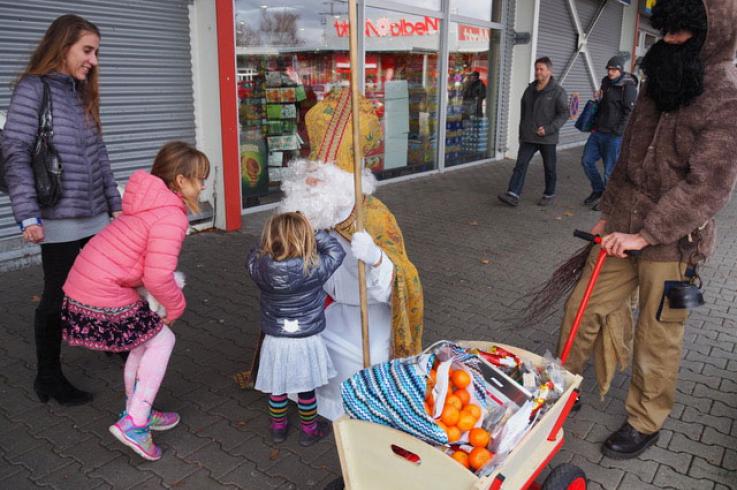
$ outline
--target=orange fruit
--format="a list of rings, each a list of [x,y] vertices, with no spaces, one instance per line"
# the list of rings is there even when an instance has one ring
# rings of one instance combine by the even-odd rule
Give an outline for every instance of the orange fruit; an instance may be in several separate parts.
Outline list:
[[[463,407],[463,404],[460,398],[453,394],[451,394],[446,397],[445,404],[445,406],[452,406],[456,408],[460,411]]]
[[[473,404],[469,404],[464,407],[463,410],[468,413],[472,415],[477,420],[481,417],[482,413],[481,408],[477,405]]]
[[[448,426],[454,426],[457,424],[460,417],[460,413],[458,409],[452,406],[446,405],[443,409],[440,419]]]
[[[466,372],[462,370],[456,370],[451,373],[451,381],[454,386],[459,389],[465,388],[471,383],[471,379],[470,375]]]
[[[487,463],[490,461],[493,455],[490,451],[485,448],[481,447],[474,447],[474,449],[470,452],[469,457],[469,464],[472,470],[476,471],[483,467]]]
[[[453,396],[454,395],[459,398],[464,406],[468,404],[469,403],[471,398],[469,392],[465,389],[458,389],[453,392]]]
[[[469,468],[469,455],[465,451],[459,450],[457,450],[450,456],[466,468]]]
[[[449,443],[453,443],[458,441],[461,437],[462,434],[459,428],[455,426],[450,426],[449,428],[448,426],[446,433],[448,437]]]
[[[448,427],[441,421],[440,420],[436,420],[436,424],[445,432],[447,433],[447,431]]]
[[[463,432],[471,430],[474,426],[477,420],[477,419],[467,412],[461,412],[459,419],[456,425]]]
[[[469,434],[469,442],[472,446],[477,447],[487,447],[490,441],[490,436],[489,432],[481,428],[472,428]]]

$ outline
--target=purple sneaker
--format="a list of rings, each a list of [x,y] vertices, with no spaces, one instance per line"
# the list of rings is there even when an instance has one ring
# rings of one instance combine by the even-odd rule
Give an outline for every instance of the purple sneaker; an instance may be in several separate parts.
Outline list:
[[[299,442],[300,446],[307,447],[314,445],[322,439],[331,434],[331,427],[329,423],[319,420],[313,430],[306,430],[303,426],[300,431]]]
[[[152,409],[149,419],[149,429],[153,431],[163,431],[171,429],[178,425],[181,419],[178,413],[174,412],[164,412]]]
[[[142,426],[136,426],[129,415],[125,415],[109,428],[109,431],[122,443],[132,449],[143,458],[150,461],[158,461],[161,457],[161,450],[153,441],[148,423]]]
[[[277,423],[271,422],[271,434],[272,442],[277,443],[283,443],[287,438],[289,427],[288,422],[281,423]]]

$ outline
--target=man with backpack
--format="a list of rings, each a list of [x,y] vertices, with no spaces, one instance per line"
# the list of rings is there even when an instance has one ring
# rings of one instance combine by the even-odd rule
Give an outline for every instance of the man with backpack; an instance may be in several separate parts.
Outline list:
[[[584,205],[593,206],[594,210],[598,210],[598,203],[605,189],[606,183],[614,168],[619,156],[624,129],[635,104],[637,93],[637,80],[632,74],[624,72],[624,60],[616,55],[607,62],[607,76],[602,79],[601,88],[595,95],[599,100],[597,114],[589,137],[585,146],[582,158],[582,165],[592,187],[592,192],[584,201]],[[603,160],[604,172],[603,177],[596,166],[599,160]]]

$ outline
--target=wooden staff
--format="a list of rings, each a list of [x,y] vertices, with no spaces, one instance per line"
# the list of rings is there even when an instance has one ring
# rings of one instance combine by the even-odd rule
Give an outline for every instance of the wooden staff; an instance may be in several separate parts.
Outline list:
[[[356,231],[364,231],[363,195],[361,182],[363,167],[363,158],[360,143],[360,129],[359,125],[360,115],[359,65],[357,38],[360,28],[357,24],[357,9],[356,0],[349,0],[349,29],[350,69],[351,75],[350,79],[353,137],[354,173],[355,204],[356,216]],[[363,350],[363,364],[365,369],[370,366],[370,352],[368,320],[365,262],[358,260],[358,274]]]

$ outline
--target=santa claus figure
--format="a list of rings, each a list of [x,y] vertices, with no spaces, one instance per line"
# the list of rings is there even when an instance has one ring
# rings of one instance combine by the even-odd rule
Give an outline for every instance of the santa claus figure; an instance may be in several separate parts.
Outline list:
[[[370,171],[364,171],[362,181],[365,231],[357,231],[355,217],[355,199],[353,170],[350,90],[344,89],[333,93],[307,112],[306,123],[313,150],[310,160],[292,161],[282,185],[285,196],[279,207],[280,212],[299,211],[306,215],[315,230],[325,229],[338,238],[347,254],[341,266],[324,286],[329,296],[325,312],[327,325],[322,334],[338,375],[317,391],[320,415],[332,420],[343,414],[340,383],[363,368],[363,357],[358,277],[358,260],[365,262],[371,364],[420,353],[423,325],[423,302],[421,285],[416,269],[407,257],[401,232],[393,215],[373,194],[376,182]],[[361,135],[364,154],[381,145],[381,127],[369,102],[361,100]]]

